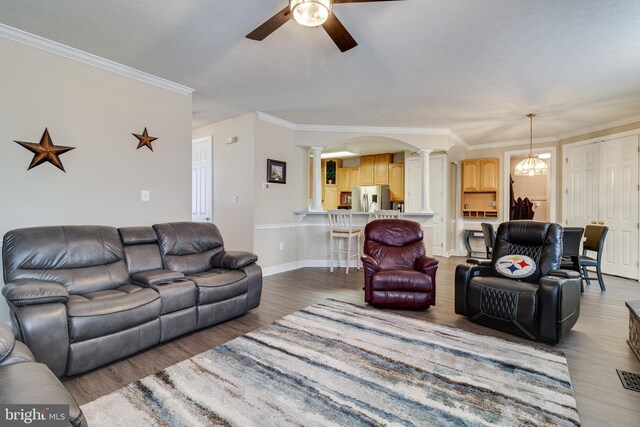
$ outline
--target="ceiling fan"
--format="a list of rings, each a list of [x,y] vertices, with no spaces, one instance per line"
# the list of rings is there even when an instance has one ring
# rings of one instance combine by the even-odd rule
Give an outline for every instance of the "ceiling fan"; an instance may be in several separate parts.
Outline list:
[[[357,43],[338,19],[332,11],[333,4],[374,2],[385,1],[400,1],[398,0],[289,0],[289,5],[287,6],[247,35],[246,38],[254,40],[261,41],[275,31],[281,26],[292,18],[302,25],[315,27],[321,25],[330,36],[341,52],[345,52],[358,45]]]

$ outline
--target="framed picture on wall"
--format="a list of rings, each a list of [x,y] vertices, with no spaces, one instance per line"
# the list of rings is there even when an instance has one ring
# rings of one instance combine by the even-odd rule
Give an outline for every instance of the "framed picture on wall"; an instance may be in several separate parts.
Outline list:
[[[286,162],[271,159],[267,159],[267,182],[272,183],[279,183],[286,184]]]

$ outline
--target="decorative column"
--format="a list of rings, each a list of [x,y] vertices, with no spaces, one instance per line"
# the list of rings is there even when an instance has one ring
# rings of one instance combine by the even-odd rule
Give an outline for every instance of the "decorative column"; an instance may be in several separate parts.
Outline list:
[[[431,213],[433,212],[430,206],[429,167],[429,155],[434,150],[428,149],[420,149],[419,152],[421,157],[422,175],[421,198],[421,213]]]
[[[454,212],[455,224],[454,228],[455,236],[455,250],[456,254],[462,256],[466,255],[466,251],[463,244],[464,220],[461,214],[462,210],[461,194],[462,182],[462,161],[455,161],[456,169],[455,198],[455,214]]]
[[[312,154],[312,205],[309,211],[316,212],[321,212],[323,211],[321,195],[322,193],[321,161],[321,153],[324,147],[310,147]]]

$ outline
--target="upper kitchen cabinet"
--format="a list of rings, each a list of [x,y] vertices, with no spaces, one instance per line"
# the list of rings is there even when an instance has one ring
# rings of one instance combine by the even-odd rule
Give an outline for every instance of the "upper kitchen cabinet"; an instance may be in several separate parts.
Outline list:
[[[374,185],[389,185],[389,166],[393,159],[393,154],[379,154],[374,156]]]
[[[404,201],[404,163],[390,163],[388,171],[389,177],[390,201],[395,202],[400,202]]]
[[[499,158],[487,158],[485,159],[480,159],[464,160],[462,164],[462,180],[463,186],[462,191],[498,191],[498,174]]]
[[[466,160],[462,162],[462,216],[470,218],[496,218],[499,212],[498,207],[499,158],[485,158],[483,159],[476,159]]]
[[[374,156],[362,156],[361,161],[359,175],[359,186],[369,186],[374,185]]]

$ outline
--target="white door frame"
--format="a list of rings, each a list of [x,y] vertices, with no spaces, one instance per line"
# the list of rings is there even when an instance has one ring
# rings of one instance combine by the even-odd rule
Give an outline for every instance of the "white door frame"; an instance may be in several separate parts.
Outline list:
[[[192,140],[192,153],[193,151],[193,145],[200,143],[208,143],[211,148],[211,156],[210,160],[211,164],[211,169],[209,186],[211,193],[209,197],[208,209],[210,213],[210,217],[209,222],[214,222],[213,201],[213,139],[212,135],[204,137],[195,139]],[[193,203],[193,200],[190,202]],[[193,190],[192,193],[193,196]]]
[[[533,147],[533,153],[541,153],[550,152],[551,156],[549,160],[549,199],[548,203],[549,209],[549,222],[558,222],[556,205],[557,191],[557,148],[555,147]],[[525,155],[530,153],[529,149],[505,151],[504,155],[502,187],[503,191],[502,201],[503,219],[506,222],[510,220],[510,214],[509,203],[510,194],[509,190],[510,186],[510,171],[511,157]]]

